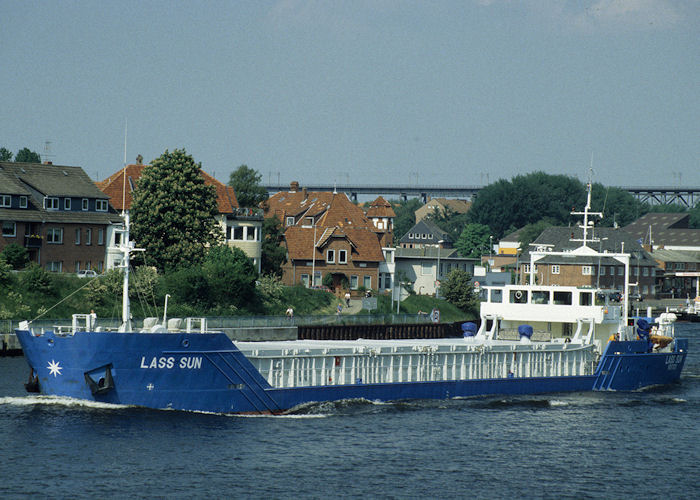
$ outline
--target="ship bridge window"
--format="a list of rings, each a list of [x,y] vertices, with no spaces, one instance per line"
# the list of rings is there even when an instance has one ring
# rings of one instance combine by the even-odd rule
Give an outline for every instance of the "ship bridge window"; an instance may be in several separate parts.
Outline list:
[[[559,305],[572,305],[572,292],[555,291],[553,295],[554,300],[554,304]]]
[[[536,290],[532,292],[532,303],[537,304],[548,304],[550,299],[549,298],[549,291],[542,291]]]
[[[527,303],[528,299],[528,290],[514,290],[510,292],[510,303],[516,303],[520,304]]]
[[[501,289],[494,289],[490,290],[490,302],[495,303],[502,303],[503,299],[503,290]]]
[[[593,303],[593,296],[592,292],[580,292],[579,297],[579,305],[584,306],[591,306]]]

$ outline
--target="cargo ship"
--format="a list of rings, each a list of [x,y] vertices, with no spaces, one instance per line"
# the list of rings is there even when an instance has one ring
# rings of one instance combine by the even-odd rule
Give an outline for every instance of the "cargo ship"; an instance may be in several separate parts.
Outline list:
[[[127,212],[120,247],[124,276],[121,326],[113,331],[97,327],[92,314],[73,314],[72,326],[41,330],[24,320],[16,331],[31,372],[26,389],[43,394],[151,408],[242,414],[279,414],[305,403],[361,398],[374,401],[459,398],[489,395],[515,395],[581,391],[632,390],[679,382],[687,354],[688,340],[674,337],[675,315],[666,312],[654,320],[641,318],[632,323],[628,317],[627,292],[621,304],[609,302],[605,293],[593,287],[542,286],[531,275],[530,284],[481,287],[480,322],[464,323],[460,338],[249,341],[235,341],[222,331],[209,331],[205,318],[188,318],[181,322],[149,320],[135,329],[130,318],[128,292],[130,254],[137,250],[129,239],[129,217]],[[590,227],[590,186],[583,218],[583,243],[567,256],[599,255],[615,259],[625,265],[625,291],[628,287],[630,256],[624,253],[596,253],[588,244],[587,232]],[[531,252],[531,270],[539,259],[555,252]]]

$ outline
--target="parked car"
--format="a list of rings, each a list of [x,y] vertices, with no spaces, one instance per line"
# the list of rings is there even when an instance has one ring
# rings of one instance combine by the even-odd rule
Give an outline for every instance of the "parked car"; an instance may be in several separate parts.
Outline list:
[[[98,274],[93,270],[81,270],[76,273],[77,277],[80,278],[94,278],[98,276]]]

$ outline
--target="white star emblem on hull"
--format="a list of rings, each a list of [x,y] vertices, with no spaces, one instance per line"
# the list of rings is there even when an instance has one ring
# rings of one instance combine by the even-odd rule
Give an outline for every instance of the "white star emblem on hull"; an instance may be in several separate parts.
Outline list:
[[[62,367],[60,366],[59,362],[55,362],[53,359],[48,365],[47,367],[49,370],[51,375],[55,375],[53,376],[56,377],[61,374]]]

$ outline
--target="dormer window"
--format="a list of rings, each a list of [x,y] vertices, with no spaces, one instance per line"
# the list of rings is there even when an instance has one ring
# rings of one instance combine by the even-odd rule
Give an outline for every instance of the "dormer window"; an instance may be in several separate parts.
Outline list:
[[[48,210],[58,210],[59,208],[59,199],[56,197],[45,197],[44,200],[45,209]]]
[[[96,210],[99,211],[105,211],[105,213],[108,209],[108,201],[106,200],[98,200],[100,199],[96,200]]]
[[[288,217],[286,217],[286,226],[290,226],[294,225],[294,217],[292,216]]]
[[[0,207],[10,207],[11,205],[11,196],[9,195],[0,195]]]
[[[26,196],[20,196],[20,202],[19,204],[20,208],[28,208],[28,197]]]
[[[347,251],[343,249],[342,249],[338,251],[338,263],[341,264],[346,264],[347,262]]]
[[[70,210],[71,208],[71,198],[64,198],[64,210]]]
[[[326,258],[326,262],[330,264],[335,263],[335,251],[333,250],[328,250],[327,253]]]
[[[87,198],[83,198],[82,201],[82,209],[83,211],[87,211],[89,207],[89,201]]]

